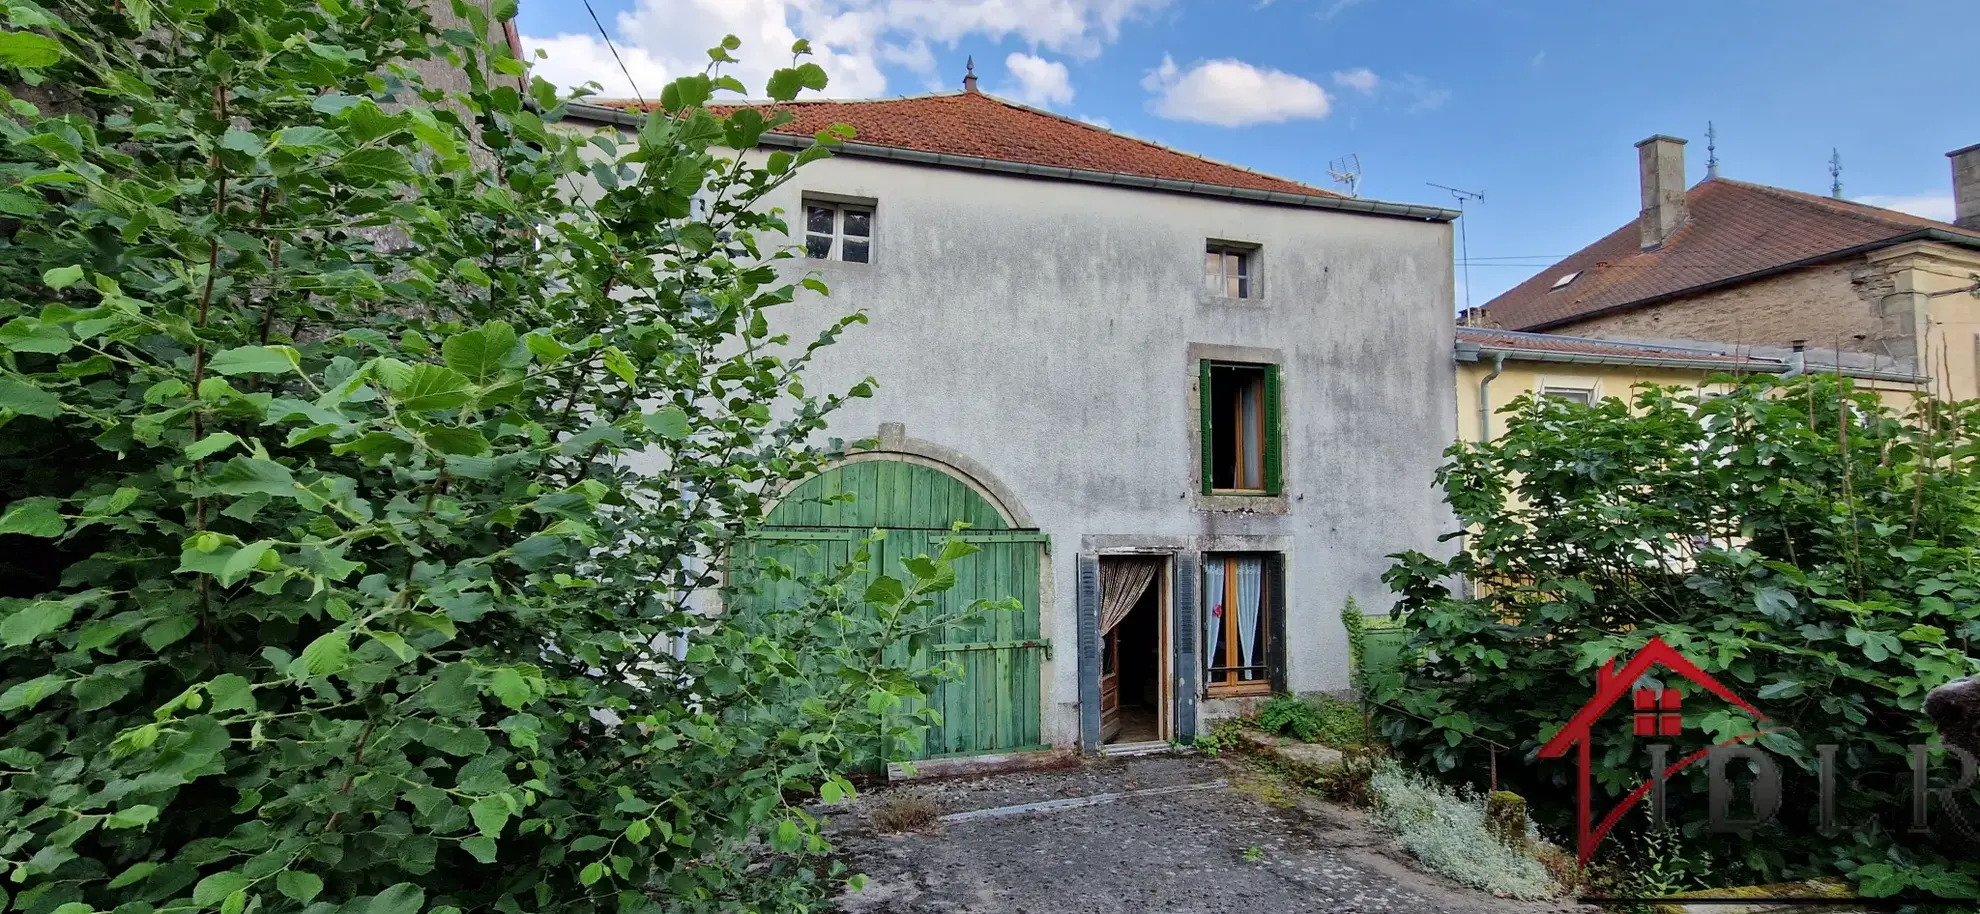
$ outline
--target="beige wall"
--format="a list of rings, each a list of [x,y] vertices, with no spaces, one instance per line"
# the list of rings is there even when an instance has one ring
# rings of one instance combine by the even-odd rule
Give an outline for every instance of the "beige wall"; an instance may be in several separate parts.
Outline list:
[[[1870,258],[1895,277],[1894,309],[1900,306],[1926,314],[1927,331],[1920,347],[1921,373],[1934,378],[1934,392],[1942,398],[1960,400],[1980,397],[1980,299],[1971,292],[1980,281],[1980,251],[1926,243],[1914,243],[1878,252]]]
[[[1520,394],[1550,387],[1593,389],[1595,400],[1612,396],[1632,400],[1636,385],[1647,384],[1705,387],[1707,379],[1722,372],[1714,370],[1661,368],[1516,360],[1508,358],[1501,373],[1489,386],[1490,437],[1496,438],[1505,431],[1507,417],[1496,413]],[[1469,442],[1479,441],[1479,385],[1492,370],[1491,359],[1483,357],[1478,361],[1457,363],[1458,439]],[[1878,390],[1886,404],[1899,411],[1909,410],[1916,392],[1911,385],[1857,379],[1857,388]],[[1974,299],[1976,321],[1980,321],[1980,299]]]
[[[1668,385],[1701,386],[1710,372],[1627,366],[1524,361],[1508,359],[1500,375],[1490,382],[1488,412],[1492,413],[1490,433],[1494,439],[1505,431],[1506,417],[1495,413],[1521,394],[1539,390],[1546,386],[1594,390],[1594,399],[1612,396],[1630,399],[1635,385],[1645,383]],[[1492,370],[1492,361],[1482,357],[1478,362],[1460,362],[1457,367],[1458,437],[1464,441],[1479,441],[1479,385]]]
[[[1885,271],[1864,261],[1857,260],[1809,267],[1720,290],[1552,328],[1548,332],[1612,339],[1688,339],[1784,346],[1800,338],[1816,349],[1839,349],[1903,358],[1914,352],[1908,308],[1901,316],[1885,319],[1885,298],[1895,290],[1895,282]]]

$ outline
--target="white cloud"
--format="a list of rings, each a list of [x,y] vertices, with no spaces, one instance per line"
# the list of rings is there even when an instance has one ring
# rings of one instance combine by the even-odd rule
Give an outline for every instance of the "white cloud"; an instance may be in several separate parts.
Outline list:
[[[1333,72],[1333,80],[1336,86],[1353,90],[1365,95],[1373,95],[1380,83],[1378,75],[1366,67],[1362,67],[1349,70]]]
[[[1451,94],[1449,90],[1437,87],[1422,77],[1406,73],[1397,87],[1408,101],[1406,110],[1412,113],[1437,109],[1450,99]]]
[[[1075,95],[1070,83],[1066,64],[1015,51],[1006,57],[1005,67],[1017,82],[1016,87],[1004,91],[1030,104],[1042,107],[1070,103]]]
[[[1545,50],[1537,52],[1531,59],[1530,67],[1537,69],[1543,66],[1546,60],[1547,54]]]
[[[741,38],[740,65],[725,65],[723,72],[736,76],[758,98],[771,71],[790,62],[788,49],[798,37],[807,38],[831,82],[823,97],[873,97],[887,92],[887,78],[881,65],[896,66],[932,80],[935,61],[931,43],[955,46],[965,38],[979,37],[995,42],[1014,36],[1033,48],[1089,59],[1118,38],[1123,23],[1167,6],[1172,0],[634,0],[633,8],[618,15],[610,24],[612,37],[640,92],[653,99],[666,81],[706,68],[706,51],[729,33]],[[596,79],[611,97],[630,97],[633,88],[599,36],[589,33],[523,37],[526,48],[545,50],[550,58],[533,62],[536,73],[565,88]]]
[[[1331,109],[1331,98],[1316,82],[1274,69],[1263,69],[1233,58],[1198,62],[1184,73],[1167,54],[1160,66],[1146,75],[1140,84],[1155,96],[1148,103],[1149,110],[1164,118],[1229,126],[1274,123],[1303,118],[1316,119],[1326,117]]]
[[[1100,117],[1087,115],[1080,115],[1077,119],[1080,121],[1104,130],[1110,130],[1111,126],[1110,121],[1104,117]]]
[[[1950,194],[1940,195],[1925,194],[1921,195],[1866,195],[1855,198],[1855,202],[1878,207],[1895,210],[1926,218],[1947,222],[1951,222],[1955,217],[1954,199]]]

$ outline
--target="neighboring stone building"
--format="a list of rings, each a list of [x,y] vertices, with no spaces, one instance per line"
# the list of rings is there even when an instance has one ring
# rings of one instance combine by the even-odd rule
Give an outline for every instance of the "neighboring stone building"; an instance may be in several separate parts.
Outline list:
[[[871,317],[821,354],[804,379],[813,391],[842,390],[873,374],[879,392],[837,413],[832,432],[849,440],[877,435],[881,445],[788,492],[771,515],[770,543],[802,568],[843,556],[869,527],[888,528],[879,566],[932,547],[952,521],[967,520],[984,552],[963,561],[956,598],[1019,596],[1026,610],[951,636],[933,652],[962,662],[969,677],[935,699],[945,718],[927,753],[965,755],[1188,738],[1205,719],[1272,692],[1348,689],[1348,649],[1340,612],[1351,595],[1370,613],[1387,610],[1386,555],[1406,549],[1434,550],[1454,524],[1432,481],[1454,429],[1452,211],[1352,198],[1183,153],[977,92],[971,79],[960,93],[852,102],[796,102],[796,123],[764,138],[754,156],[809,145],[812,133],[835,121],[854,125],[858,137],[773,196],[810,258],[790,263],[792,276],[815,270],[833,292],[781,310],[779,329],[800,343],[852,308]],[[638,122],[622,109],[574,106],[575,117],[624,130]],[[855,491],[850,505],[822,498]]]
[[[1931,376],[1936,394],[1962,400],[1980,394],[1980,145],[1951,153],[1960,223],[1951,224],[1847,201],[1712,176],[1686,190],[1682,140],[1656,135],[1638,144],[1642,199],[1639,218],[1498,297],[1467,322],[1487,327],[1650,342],[1681,339],[1782,347],[1803,340],[1812,351],[1856,353],[1896,373]]]

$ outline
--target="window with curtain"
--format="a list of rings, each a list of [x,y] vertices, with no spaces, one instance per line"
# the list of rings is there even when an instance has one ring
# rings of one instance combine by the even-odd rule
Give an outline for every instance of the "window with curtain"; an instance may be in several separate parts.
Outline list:
[[[1279,490],[1279,412],[1277,365],[1205,363],[1202,371],[1203,399],[1202,408],[1205,494],[1276,494]]]
[[[1205,558],[1203,600],[1205,676],[1206,692],[1212,697],[1270,694],[1271,686],[1268,652],[1271,629],[1269,583],[1266,555],[1212,555]]]

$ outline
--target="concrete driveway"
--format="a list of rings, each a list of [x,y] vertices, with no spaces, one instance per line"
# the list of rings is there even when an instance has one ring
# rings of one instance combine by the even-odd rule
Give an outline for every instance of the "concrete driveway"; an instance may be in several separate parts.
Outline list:
[[[893,787],[864,795],[855,810],[835,815],[831,831],[851,867],[870,876],[865,891],[841,899],[845,912],[1053,914],[1356,912],[1403,912],[1407,914],[1564,911],[1570,906],[1507,901],[1464,889],[1413,869],[1389,839],[1367,827],[1356,814],[1287,793],[1243,764],[1193,757],[1159,756],[1092,763],[1082,768]],[[864,820],[888,792],[919,790],[948,815],[978,811],[976,816],[937,823],[918,833],[879,835]],[[1043,803],[1045,808],[1005,815],[1006,807]],[[1095,796],[1118,798],[1093,804],[1082,801]]]

